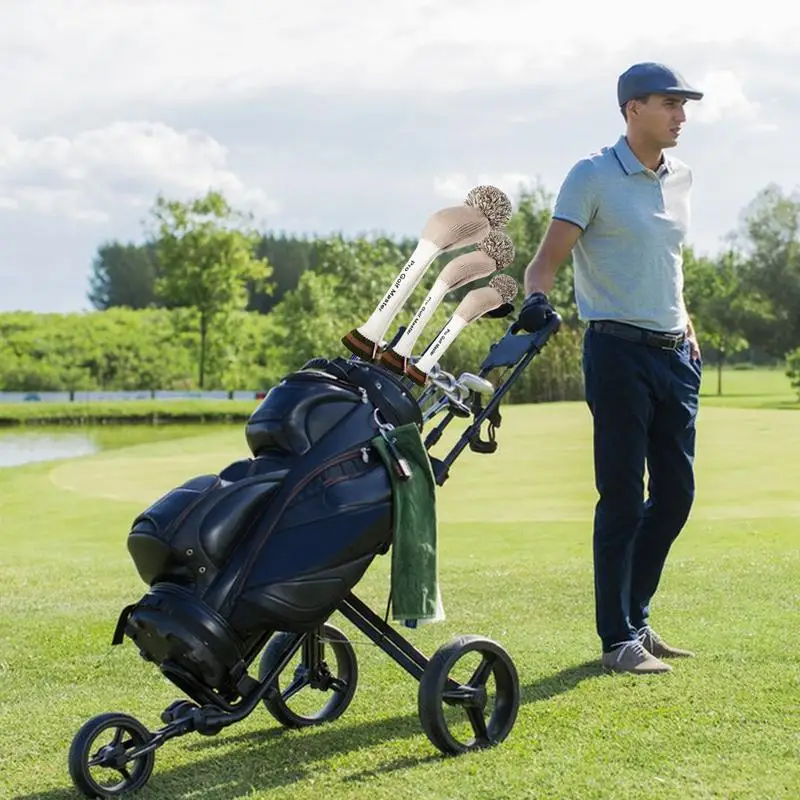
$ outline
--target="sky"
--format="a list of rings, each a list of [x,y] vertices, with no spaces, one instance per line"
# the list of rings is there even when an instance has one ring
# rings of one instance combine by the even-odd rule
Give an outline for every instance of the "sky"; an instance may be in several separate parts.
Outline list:
[[[72,312],[91,308],[86,297],[92,261],[100,245],[110,240],[142,242],[150,209],[158,192],[184,201],[218,188],[239,208],[253,212],[262,230],[312,235],[382,233],[416,237],[433,211],[461,201],[472,186],[492,182],[515,200],[522,187],[542,186],[553,195],[575,160],[617,140],[625,126],[616,104],[616,77],[633,62],[654,60],[670,64],[706,94],[702,102],[689,104],[687,124],[675,153],[695,172],[689,244],[709,255],[720,251],[749,203],[770,183],[792,193],[800,181],[796,144],[800,121],[800,50],[800,6],[771,0],[715,11],[717,0],[678,0],[642,14],[593,2],[545,3],[534,0],[350,0],[346,2],[245,0],[8,0],[0,6],[0,83],[3,87],[0,121],[0,311]]]

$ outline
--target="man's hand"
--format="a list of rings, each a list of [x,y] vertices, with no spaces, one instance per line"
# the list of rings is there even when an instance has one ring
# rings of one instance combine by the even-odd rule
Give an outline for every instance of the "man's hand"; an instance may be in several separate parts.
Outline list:
[[[548,300],[547,295],[542,292],[532,292],[525,299],[521,307],[517,324],[522,330],[531,333],[542,329],[555,311]]]
[[[687,340],[690,345],[690,353],[693,360],[701,360],[701,352],[696,333],[690,320],[687,329]]]
[[[693,331],[687,338],[690,344],[690,348],[691,356],[693,360],[701,360],[701,353],[698,341],[696,335]]]

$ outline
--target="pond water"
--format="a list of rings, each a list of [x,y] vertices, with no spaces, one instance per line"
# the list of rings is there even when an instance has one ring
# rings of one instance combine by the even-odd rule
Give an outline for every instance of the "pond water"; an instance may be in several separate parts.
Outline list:
[[[90,426],[74,428],[65,428],[56,426],[0,428],[0,469],[38,462],[80,457],[111,449],[152,441],[202,434],[218,429],[217,425],[197,424],[164,426],[146,425]]]
[[[97,453],[100,448],[90,435],[84,433],[64,432],[50,434],[41,432],[18,432],[12,433],[0,433],[0,468],[20,465],[33,462],[75,457]]]

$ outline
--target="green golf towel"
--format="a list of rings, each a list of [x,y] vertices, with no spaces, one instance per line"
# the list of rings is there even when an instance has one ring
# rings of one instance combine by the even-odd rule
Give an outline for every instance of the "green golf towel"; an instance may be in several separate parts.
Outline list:
[[[416,623],[440,621],[444,616],[438,584],[437,529],[435,482],[432,467],[418,428],[412,423],[384,432],[388,442],[379,434],[372,442],[388,469],[392,485],[394,513],[391,570],[391,602],[393,619],[414,628]],[[398,471],[398,457],[404,459],[410,469],[410,476],[404,479]]]

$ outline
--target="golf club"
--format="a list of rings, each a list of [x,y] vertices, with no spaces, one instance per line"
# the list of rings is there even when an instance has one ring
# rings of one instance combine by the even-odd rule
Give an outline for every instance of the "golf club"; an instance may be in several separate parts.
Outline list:
[[[490,186],[480,186],[471,190],[463,204],[444,208],[434,213],[426,223],[420,239],[411,256],[365,323],[347,333],[341,341],[354,354],[372,359],[377,357],[381,340],[402,306],[414,290],[432,262],[440,253],[478,243],[487,237],[492,229],[502,227],[509,221],[512,211],[510,200],[500,189]]]
[[[518,290],[518,283],[508,275],[495,275],[486,286],[471,290],[463,299],[439,334],[429,345],[415,364],[408,363],[404,373],[420,386],[425,385],[432,367],[440,360],[456,338],[467,325],[496,308],[513,300]]]
[[[456,257],[444,267],[401,337],[394,346],[386,349],[381,353],[380,363],[398,373],[402,374],[408,359],[418,338],[441,303],[446,294],[474,281],[503,269],[513,261],[515,254],[514,244],[507,232],[494,228],[477,246],[476,250]]]
[[[470,416],[470,411],[466,403],[470,391],[461,383],[455,379],[453,375],[437,368],[429,373],[429,384],[420,396],[420,400],[440,395],[436,401],[427,409],[424,415],[425,421],[446,408],[451,407],[452,413],[457,416],[464,417]]]
[[[465,388],[469,392],[473,392],[485,395],[491,395],[495,391],[493,384],[486,379],[472,373],[464,372],[459,377],[457,383]]]
[[[442,396],[423,411],[423,421],[427,422],[442,411],[449,409],[455,416],[468,417],[473,413],[466,403],[470,396],[474,393],[485,395],[493,395],[495,388],[492,383],[486,379],[469,372],[462,372],[456,380],[451,374],[439,369],[437,364],[429,374],[427,387],[420,396],[419,400],[421,407],[426,400],[440,392]]]

